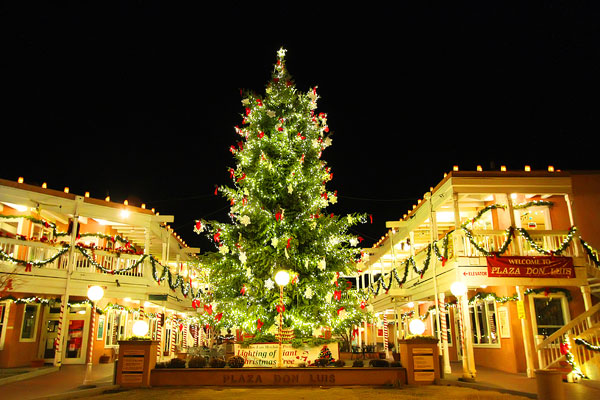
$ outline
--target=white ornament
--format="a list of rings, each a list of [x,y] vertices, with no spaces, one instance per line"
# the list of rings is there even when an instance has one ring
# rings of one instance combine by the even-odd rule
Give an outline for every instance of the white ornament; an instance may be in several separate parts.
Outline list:
[[[246,215],[245,215],[240,218],[240,223],[245,226],[249,225],[251,221],[250,222],[250,217]]]
[[[243,264],[245,264],[247,260],[247,257],[245,252],[240,252],[239,257],[240,262]]]
[[[340,319],[345,319],[347,317],[347,313],[345,309],[344,309],[340,311],[338,315]]]
[[[358,242],[358,239],[356,238],[351,238],[349,242],[351,245],[352,246],[357,246]]]
[[[250,103],[249,99],[246,98],[241,101],[243,105],[248,105]]]
[[[323,257],[323,259],[319,261],[318,266],[319,270],[324,271],[326,268],[326,261]]]
[[[334,295],[330,292],[326,294],[325,299],[327,303],[331,303],[331,301],[333,296]]]
[[[333,204],[337,203],[337,197],[338,196],[332,195],[330,199],[330,203]]]
[[[287,51],[286,49],[282,48],[280,48],[277,53],[279,58],[284,58]]]
[[[271,245],[275,248],[277,248],[278,243],[278,239],[277,238],[273,238],[271,241]]]
[[[326,137],[323,143],[324,143],[324,146],[327,147],[331,146],[332,143],[332,139],[330,137]]]
[[[290,183],[290,185],[288,185],[288,193],[291,194],[293,193],[293,187]]]
[[[252,272],[250,268],[246,268],[245,273],[246,276],[249,280],[252,276]]]
[[[274,287],[274,281],[269,278],[266,280],[265,281],[265,287],[270,290],[272,290]]]
[[[219,252],[224,255],[228,253],[229,253],[229,247],[227,245],[223,245],[219,247]]]
[[[312,291],[311,287],[307,287],[304,293],[305,298],[310,299],[312,299],[313,295],[313,289]]]
[[[275,112],[271,110],[267,110],[266,112],[267,114],[270,118],[274,118],[276,115],[276,113]]]

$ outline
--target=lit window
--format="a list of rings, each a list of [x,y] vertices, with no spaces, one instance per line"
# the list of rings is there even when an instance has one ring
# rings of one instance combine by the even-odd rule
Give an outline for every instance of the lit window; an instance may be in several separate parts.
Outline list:
[[[473,336],[473,345],[496,345],[500,344],[498,335],[496,309],[496,305],[494,301],[479,301],[469,305],[469,312],[471,321]]]
[[[35,304],[26,304],[24,308],[20,339],[23,341],[35,341],[36,335],[37,319],[38,315],[39,305]]]

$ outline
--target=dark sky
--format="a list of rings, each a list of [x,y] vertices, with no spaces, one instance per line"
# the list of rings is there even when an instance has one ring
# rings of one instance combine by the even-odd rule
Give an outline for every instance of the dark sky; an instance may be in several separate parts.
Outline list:
[[[396,2],[393,10],[388,3],[363,2],[361,6],[324,6],[317,2],[285,2],[260,8],[253,2],[227,2],[217,7],[204,2],[116,1],[6,1],[1,8],[2,45],[0,58],[2,163],[0,178],[14,180],[23,175],[28,183],[46,182],[53,189],[69,186],[74,193],[91,192],[92,197],[144,202],[164,214],[175,214],[174,227],[190,245],[206,246],[192,231],[193,220],[201,217],[225,220],[229,204],[213,194],[215,184],[229,184],[227,168],[235,164],[227,148],[237,140],[233,127],[241,123],[240,87],[263,93],[279,46],[288,48],[287,65],[301,91],[319,85],[319,112],[327,112],[334,144],[323,153],[335,176],[328,187],[339,191],[340,203],[329,210],[340,214],[352,211],[374,214],[374,223],[356,228],[368,246],[385,232],[385,220],[397,219],[456,163],[464,170],[499,168],[522,169],[525,163],[540,170],[551,164],[561,169],[598,169],[597,148],[589,140],[598,135],[599,11],[585,2],[446,2]]]

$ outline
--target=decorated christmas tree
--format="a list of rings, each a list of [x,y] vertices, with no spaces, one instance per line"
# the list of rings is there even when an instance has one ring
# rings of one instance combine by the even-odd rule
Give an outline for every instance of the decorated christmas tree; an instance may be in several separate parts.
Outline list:
[[[361,254],[358,236],[348,233],[350,226],[367,221],[364,215],[354,214],[339,216],[325,211],[327,206],[338,201],[337,191],[326,188],[333,177],[331,169],[322,158],[323,152],[332,142],[326,114],[316,112],[318,96],[316,86],[305,93],[297,89],[285,66],[285,49],[277,52],[277,60],[263,96],[252,92],[241,92],[244,111],[242,124],[234,128],[240,139],[230,147],[236,166],[228,168],[232,185],[216,187],[215,193],[223,196],[230,205],[230,222],[197,220],[195,231],[207,235],[214,243],[218,251],[203,256],[210,272],[211,291],[205,301],[222,315],[223,326],[242,328],[247,333],[267,332],[279,323],[279,312],[283,313],[283,325],[309,337],[314,330],[324,326],[340,331],[362,320],[359,295],[343,277],[354,274],[355,263]],[[283,290],[283,305],[280,304],[280,290],[275,281],[275,275],[280,269],[289,272],[290,280]]]

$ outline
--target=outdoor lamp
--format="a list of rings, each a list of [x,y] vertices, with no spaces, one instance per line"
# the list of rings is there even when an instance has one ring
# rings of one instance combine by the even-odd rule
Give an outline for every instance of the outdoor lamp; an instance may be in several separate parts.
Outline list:
[[[275,282],[280,286],[284,286],[288,284],[290,279],[290,276],[288,272],[284,270],[281,270],[276,273],[275,278]]]
[[[102,287],[98,286],[90,286],[87,292],[87,296],[92,302],[96,302],[100,300],[104,295],[104,291]]]
[[[416,335],[420,335],[424,333],[425,329],[425,324],[419,319],[415,319],[410,322],[409,327],[411,334]]]
[[[90,338],[88,360],[86,371],[83,384],[86,385],[91,381],[92,367],[92,362],[94,337],[95,313],[96,308],[96,304],[104,295],[104,291],[102,287],[96,285],[88,288],[87,294],[88,298],[92,301],[91,314],[91,327],[90,329],[92,334]]]
[[[455,297],[459,297],[463,296],[467,293],[467,289],[466,285],[462,282],[454,282],[451,286],[450,288],[451,292]]]
[[[142,320],[138,320],[133,324],[132,328],[132,332],[133,332],[135,336],[143,337],[144,336],[148,333],[149,329],[148,323],[146,321]]]

